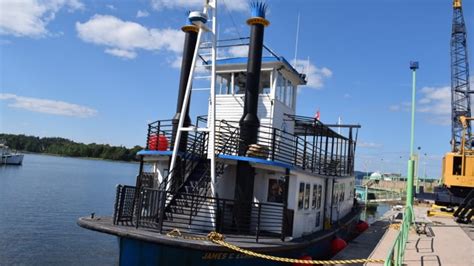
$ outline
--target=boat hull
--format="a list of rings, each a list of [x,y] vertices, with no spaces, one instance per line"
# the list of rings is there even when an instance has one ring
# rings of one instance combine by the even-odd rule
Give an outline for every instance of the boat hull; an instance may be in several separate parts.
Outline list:
[[[188,248],[175,247],[156,244],[129,238],[122,237],[120,240],[120,265],[151,265],[160,266],[169,265],[204,266],[221,265],[225,266],[236,265],[254,266],[275,265],[289,265],[285,263],[279,263],[274,261],[251,257],[242,253],[207,251],[199,250]],[[296,250],[286,251],[282,251],[275,253],[265,253],[268,254],[282,257],[299,258],[308,255],[314,258],[326,258],[331,254],[330,249],[330,245],[332,238],[329,236],[305,248]]]
[[[241,253],[222,251],[198,249],[192,244],[188,247],[168,245],[150,242],[128,237],[119,237],[120,253],[120,265],[155,265],[164,266],[168,265],[205,266],[221,265],[225,266],[238,265],[252,266],[277,265],[289,265],[288,263],[284,263],[252,257]],[[285,249],[279,249],[275,251],[260,252],[266,254],[280,257],[295,258],[302,258],[309,255],[312,259],[327,259],[334,255],[331,250],[331,243],[335,236],[348,240],[352,239],[355,235],[355,226],[359,219],[359,214],[356,214],[337,230],[329,232],[323,236],[319,236],[316,241],[307,238],[306,245],[297,245],[289,246]]]
[[[21,165],[23,160],[24,155],[20,154],[17,154],[13,155],[6,155],[2,156],[1,161],[2,164],[13,165]]]

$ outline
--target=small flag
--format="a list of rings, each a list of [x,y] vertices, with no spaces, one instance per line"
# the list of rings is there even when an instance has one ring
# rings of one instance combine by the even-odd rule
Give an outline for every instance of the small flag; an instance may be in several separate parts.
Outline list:
[[[318,109],[314,117],[316,120],[320,120],[320,110]]]

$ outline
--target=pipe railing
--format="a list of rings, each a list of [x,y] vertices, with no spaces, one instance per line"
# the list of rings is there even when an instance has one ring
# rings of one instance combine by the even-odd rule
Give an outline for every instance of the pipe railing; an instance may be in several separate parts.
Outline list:
[[[219,154],[234,155],[241,155],[286,163],[295,166],[323,175],[336,176],[345,176],[353,174],[354,163],[353,154],[348,150],[354,150],[355,142],[337,134],[316,136],[305,136],[288,133],[279,129],[266,126],[260,126],[258,134],[257,146],[250,150],[248,146],[241,145],[240,132],[237,122],[220,121],[216,121],[216,150]],[[167,139],[171,139],[172,133],[172,125],[171,120],[160,120],[149,124],[147,139],[147,146],[152,135],[164,135]],[[188,134],[187,151],[190,151],[195,143],[199,141],[200,134],[207,134],[202,132],[189,131]],[[197,120],[197,124],[204,124],[208,121],[205,116],[200,116]],[[173,149],[169,146],[167,150]]]
[[[117,199],[114,212],[114,224],[154,229],[163,232],[179,229],[180,231],[206,234],[211,231],[215,231],[229,235],[242,235],[254,237],[257,243],[261,237],[278,238],[284,240],[285,227],[284,223],[286,210],[282,204],[274,203],[248,202],[240,202],[230,199],[223,199],[212,197],[181,193],[179,200],[175,200],[169,207],[171,192],[146,188],[140,188],[138,199],[134,199],[135,187],[118,185],[117,190]],[[242,212],[236,211],[244,205],[250,212]]]
[[[404,213],[404,217],[401,225],[400,230],[390,250],[389,251],[384,264],[386,266],[403,266],[405,251],[411,226],[413,224],[414,214],[413,208],[410,206],[406,206]]]

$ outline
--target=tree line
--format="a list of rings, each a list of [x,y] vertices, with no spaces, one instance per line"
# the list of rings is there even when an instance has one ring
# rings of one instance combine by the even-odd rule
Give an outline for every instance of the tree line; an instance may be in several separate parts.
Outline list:
[[[43,138],[32,136],[9,134],[0,134],[0,140],[4,141],[6,145],[12,149],[17,150],[38,153],[43,153],[74,157],[84,157],[106,159],[110,160],[131,161],[136,160],[136,153],[144,148],[136,146],[130,149],[123,146],[111,146],[107,144],[100,144],[92,143],[90,144],[78,143],[68,139],[57,137],[43,137]]]

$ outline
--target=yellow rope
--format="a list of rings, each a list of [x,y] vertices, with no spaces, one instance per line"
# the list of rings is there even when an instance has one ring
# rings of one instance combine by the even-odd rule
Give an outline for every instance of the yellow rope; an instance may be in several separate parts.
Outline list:
[[[255,252],[241,248],[228,242],[224,241],[224,237],[222,234],[215,232],[211,232],[205,237],[184,236],[178,229],[174,229],[168,233],[167,232],[167,236],[176,238],[181,237],[185,239],[195,240],[210,241],[218,245],[225,247],[229,249],[249,256],[280,262],[290,263],[311,264],[327,264],[331,265],[340,264],[372,263],[384,263],[384,259],[362,259],[340,260],[308,260],[289,258],[274,256]]]

